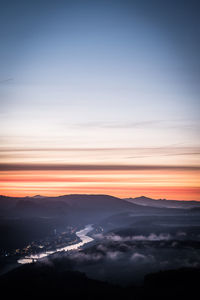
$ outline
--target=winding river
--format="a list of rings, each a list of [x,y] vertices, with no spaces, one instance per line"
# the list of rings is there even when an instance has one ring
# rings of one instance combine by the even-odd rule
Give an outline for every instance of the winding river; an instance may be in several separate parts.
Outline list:
[[[75,233],[79,237],[81,241],[75,244],[60,248],[57,249],[53,251],[48,251],[43,253],[39,253],[34,255],[26,256],[25,257],[18,260],[18,263],[23,264],[31,263],[36,260],[40,259],[57,252],[65,251],[69,251],[78,249],[84,245],[88,243],[93,241],[94,239],[88,236],[87,234],[94,229],[92,225],[86,225],[85,228]]]

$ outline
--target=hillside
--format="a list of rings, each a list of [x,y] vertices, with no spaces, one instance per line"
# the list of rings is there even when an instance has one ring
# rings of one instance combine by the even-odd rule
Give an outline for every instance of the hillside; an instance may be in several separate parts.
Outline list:
[[[125,201],[119,198],[107,195],[95,195],[75,194],[70,195],[66,195],[55,197],[32,197],[16,198],[1,196],[0,201],[0,216],[8,216],[33,217],[42,217],[63,216],[68,214],[72,217],[74,215],[82,215],[93,218],[94,216],[99,217],[121,212],[130,211],[141,212],[148,212],[148,207],[146,207]],[[152,208],[150,206],[149,212],[152,212]]]

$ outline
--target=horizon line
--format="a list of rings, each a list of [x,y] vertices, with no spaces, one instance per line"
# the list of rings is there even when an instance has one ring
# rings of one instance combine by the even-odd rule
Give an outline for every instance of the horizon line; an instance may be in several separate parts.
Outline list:
[[[33,198],[37,196],[43,198],[56,198],[66,196],[78,195],[91,196],[108,196],[117,198],[122,200],[129,199],[146,198],[157,201],[161,200],[164,201],[175,201],[192,202],[200,202],[200,200],[187,200],[173,199],[159,198],[157,199],[143,195],[135,197],[126,197],[124,198],[108,194],[90,193],[72,193],[68,194],[63,194],[55,196],[48,196],[37,194],[36,194],[32,196],[27,195],[25,196],[11,196],[0,194],[0,197],[17,198]]]

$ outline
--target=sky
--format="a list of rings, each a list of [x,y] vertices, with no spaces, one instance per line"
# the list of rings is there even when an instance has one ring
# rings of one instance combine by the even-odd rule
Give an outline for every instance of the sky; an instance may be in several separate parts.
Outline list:
[[[199,1],[156,1],[152,0],[68,1],[36,0],[0,1],[0,177],[0,193],[9,196],[44,195],[56,195],[74,193],[98,193],[109,194],[121,197],[133,197],[143,195],[151,197],[185,200],[200,200],[200,142],[199,135],[200,123],[199,119],[200,103],[200,6]]]

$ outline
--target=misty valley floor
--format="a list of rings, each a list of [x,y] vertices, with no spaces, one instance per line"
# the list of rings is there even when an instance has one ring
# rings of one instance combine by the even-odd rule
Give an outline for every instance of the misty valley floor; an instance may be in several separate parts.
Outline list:
[[[1,266],[0,287],[3,292],[18,294],[26,298],[30,293],[36,297],[66,296],[73,295],[74,299],[82,297],[86,299],[149,299],[150,296],[157,299],[180,298],[187,294],[191,298],[195,300],[194,291],[198,289],[198,281],[200,273],[200,217],[198,203],[183,209],[180,201],[180,207],[175,208],[144,206],[129,202],[118,198],[107,196],[75,196],[71,195],[59,199],[44,199],[43,205],[32,199],[7,199],[11,204],[7,209],[1,210],[0,230],[1,234]],[[37,245],[45,244],[49,247],[57,247],[61,245],[79,242],[75,233],[88,224],[93,224],[93,229],[87,234],[94,240],[79,250],[68,252],[57,252],[28,265],[17,265],[17,260],[27,254],[23,251],[38,251]],[[20,211],[18,208],[18,201],[25,201],[20,203]],[[50,210],[44,209],[49,204]],[[109,204],[105,207],[105,201]],[[13,289],[9,290],[10,285]],[[35,245],[30,247],[26,245]]]

